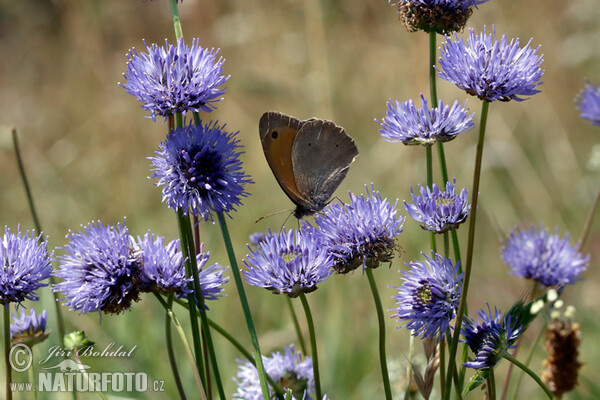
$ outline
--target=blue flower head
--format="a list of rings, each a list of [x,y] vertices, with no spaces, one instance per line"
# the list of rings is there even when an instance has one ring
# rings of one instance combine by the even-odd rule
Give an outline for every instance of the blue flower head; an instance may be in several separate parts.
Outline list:
[[[511,269],[515,275],[531,279],[544,286],[549,287],[554,286],[561,287],[567,284],[572,284],[576,282],[579,275],[586,270],[589,264],[589,255],[585,256],[578,251],[577,246],[571,246],[568,233],[562,239],[558,234],[558,227],[554,235],[542,227],[538,229],[533,226],[528,230],[521,230],[517,228],[510,233],[501,251],[503,260]]]
[[[241,197],[249,196],[244,188],[246,184],[252,182],[242,169],[242,164],[239,158],[241,145],[236,137],[237,133],[228,133],[224,130],[225,126],[219,126],[216,122],[200,125],[188,125],[170,132],[165,141],[161,143],[152,160],[154,178],[158,178],[157,186],[163,186],[162,191],[163,200],[170,208],[194,215],[207,220],[212,220],[213,213],[229,213],[241,204]]]
[[[98,221],[83,227],[83,231],[77,233],[71,232],[67,235],[68,243],[64,248],[66,254],[59,257],[59,269],[53,274],[63,280],[54,286],[54,290],[61,293],[64,302],[72,310],[77,310],[81,313],[96,312],[112,313],[117,314],[129,308],[133,302],[139,300],[139,281],[140,267],[139,256],[130,238],[128,229],[125,225],[107,226]]]
[[[475,355],[474,360],[463,364],[466,368],[480,369],[493,368],[509,349],[514,348],[514,343],[524,330],[518,318],[510,312],[503,318],[500,312],[495,307],[493,316],[489,304],[487,311],[483,309],[478,312],[478,317],[477,321],[469,317],[465,319],[461,332],[464,337],[464,340]]]
[[[389,262],[393,257],[394,252],[397,248],[396,243],[396,236],[401,233],[405,218],[397,212],[397,200],[393,205],[371,186],[371,193],[366,186],[366,195],[357,196],[349,192],[350,204],[342,205],[336,202],[329,204],[314,220],[319,229],[315,229],[311,232],[323,241],[333,258],[335,271],[339,273],[347,273],[361,266],[365,268],[377,268],[381,262]]]
[[[28,231],[22,236],[20,230],[15,234],[6,226],[0,245],[0,303],[6,307],[11,303],[19,305],[25,300],[36,301],[40,299],[34,294],[37,289],[48,285],[44,280],[50,278],[52,270],[51,264],[52,254],[47,252],[47,238],[42,240],[42,235],[36,236],[34,231]]]
[[[543,60],[542,55],[538,54],[539,47],[534,49],[530,47],[532,39],[521,49],[519,39],[513,39],[509,43],[505,34],[497,41],[495,31],[488,35],[485,30],[478,36],[471,28],[467,44],[462,39],[454,41],[447,37],[441,48],[438,73],[441,78],[454,84],[468,93],[486,101],[508,101],[512,100],[521,101],[526,99],[521,96],[530,96],[540,92],[535,88],[542,83],[540,80],[544,72],[540,67]]]
[[[580,113],[581,118],[589,120],[594,125],[600,125],[600,85],[595,85],[587,81],[585,87],[576,98],[576,102]]]
[[[420,223],[422,228],[428,230],[438,233],[443,233],[453,229],[457,229],[459,225],[465,221],[470,212],[471,207],[469,203],[466,189],[463,188],[458,195],[455,191],[455,182],[446,182],[446,190],[442,192],[434,182],[431,190],[427,187],[423,187],[419,185],[420,195],[415,195],[411,187],[411,194],[414,204],[409,204],[404,201],[405,208],[413,219]]]
[[[149,111],[153,121],[158,116],[166,117],[177,112],[184,114],[188,111],[199,112],[203,111],[210,112],[214,110],[214,103],[221,101],[224,91],[221,87],[230,77],[222,75],[224,59],[216,56],[219,50],[213,49],[209,50],[201,47],[198,39],[194,39],[189,48],[181,38],[176,46],[170,45],[165,39],[165,47],[160,47],[156,44],[148,45],[144,42],[148,53],[139,53],[134,49],[130,50],[128,55],[127,71],[123,74],[126,80],[125,84],[120,84],[127,92],[143,103],[142,108]]]
[[[274,379],[285,390],[292,389],[293,398],[300,400],[309,400],[313,398],[314,394],[314,382],[312,362],[312,358],[308,356],[304,358],[300,353],[295,351],[294,344],[284,348],[284,353],[276,352],[272,353],[270,357],[263,356],[263,362],[266,373]],[[238,386],[237,391],[233,396],[234,399],[245,400],[263,400],[259,377],[256,367],[248,361],[240,362],[237,374],[236,382]],[[273,388],[269,387],[271,394],[274,394]]]
[[[13,322],[10,326],[11,345],[22,343],[30,347],[36,344],[43,342],[48,336],[50,332],[46,332],[46,326],[47,314],[45,309],[38,316],[32,307],[28,316],[23,309],[21,309],[20,318],[12,314]]]
[[[452,140],[459,134],[464,133],[473,128],[473,114],[469,115],[466,105],[462,107],[456,100],[450,108],[440,100],[437,107],[429,109],[427,101],[421,94],[422,108],[417,108],[412,100],[401,103],[396,101],[395,106],[392,100],[388,100],[386,116],[379,122],[381,126],[380,133],[384,139],[391,142],[400,141],[406,145],[432,145],[438,142],[444,142]]]
[[[407,264],[411,269],[406,272],[400,272],[404,275],[402,287],[395,287],[399,293],[395,296],[397,307],[392,317],[396,317],[404,324],[400,327],[407,327],[415,337],[420,335],[424,338],[432,338],[439,334],[442,339],[449,330],[451,320],[455,317],[459,304],[462,288],[463,274],[458,273],[459,263],[453,264],[451,260],[433,252],[431,258],[423,254],[425,262],[415,261]]]
[[[400,18],[409,31],[414,32],[420,30],[427,32],[435,32],[441,34],[446,34],[462,30],[477,5],[487,2],[489,0],[398,0],[397,3]]]
[[[276,294],[285,294],[291,297],[296,297],[301,293],[308,293],[317,289],[317,284],[321,283],[331,275],[332,260],[327,248],[316,236],[304,231],[288,230],[284,229],[279,233],[272,234],[257,245],[256,250],[249,247],[250,253],[243,262],[249,270],[242,272],[247,283],[251,285],[266,288]]]

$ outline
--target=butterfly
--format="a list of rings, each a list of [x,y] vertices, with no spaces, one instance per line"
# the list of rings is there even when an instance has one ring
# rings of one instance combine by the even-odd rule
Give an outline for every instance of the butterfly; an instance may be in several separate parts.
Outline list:
[[[330,121],[313,118],[302,121],[279,112],[269,111],[263,114],[259,123],[259,133],[266,159],[279,185],[296,206],[293,215],[299,219],[322,210],[346,175],[351,164],[357,155],[358,151],[353,139],[345,133],[343,128]]]

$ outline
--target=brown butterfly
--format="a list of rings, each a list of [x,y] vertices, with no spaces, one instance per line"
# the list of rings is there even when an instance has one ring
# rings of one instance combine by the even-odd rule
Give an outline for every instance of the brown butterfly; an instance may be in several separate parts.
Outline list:
[[[293,215],[299,219],[305,216],[314,214],[324,208],[332,195],[346,175],[350,165],[358,154],[354,140],[346,134],[343,128],[330,121],[312,118],[304,121],[273,111],[268,111],[262,115],[259,124],[259,132],[266,159],[277,181],[285,193],[296,205]]]

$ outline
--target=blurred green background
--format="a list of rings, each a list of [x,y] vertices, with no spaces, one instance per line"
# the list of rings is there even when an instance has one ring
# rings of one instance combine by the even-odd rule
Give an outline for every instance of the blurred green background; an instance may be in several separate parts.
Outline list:
[[[23,155],[44,232],[49,235],[51,248],[64,245],[66,233],[96,219],[112,225],[125,217],[133,235],[150,230],[171,240],[178,235],[173,212],[161,203],[161,193],[149,178],[149,160],[166,133],[167,124],[150,120],[134,98],[117,85],[126,67],[126,52],[132,47],[143,49],[142,38],[149,42],[175,41],[167,0],[0,0],[0,223],[16,230],[33,228],[12,150],[9,125],[18,129]],[[314,116],[336,120],[356,141],[360,153],[337,193],[345,201],[349,190],[359,194],[371,181],[388,199],[410,199],[410,187],[425,183],[424,149],[383,142],[374,119],[382,119],[387,99],[417,100],[420,93],[428,94],[428,37],[423,33],[408,33],[398,20],[396,9],[383,0],[218,0],[185,0],[179,9],[187,42],[197,36],[204,47],[220,47],[226,73],[231,75],[224,100],[208,118],[217,119],[239,134],[245,149],[244,166],[256,183],[248,187],[251,195],[229,223],[239,261],[245,256],[249,233],[280,228],[285,213],[254,224],[257,217],[292,206],[275,181],[264,158],[258,135],[258,119],[265,110],[277,110],[304,119]],[[573,100],[587,78],[600,83],[600,8],[597,0],[523,2],[516,0],[491,1],[476,9],[468,25],[478,31],[494,23],[497,33],[542,45],[545,73],[541,93],[524,102],[495,103],[490,106],[482,180],[474,268],[469,299],[470,310],[480,309],[486,301],[504,310],[526,292],[527,283],[509,274],[499,255],[501,240],[515,226],[544,225],[578,239],[598,185],[598,128],[579,118]],[[324,391],[334,399],[374,399],[383,397],[377,356],[376,317],[366,279],[359,271],[349,276],[333,276],[309,297],[316,319]],[[154,379],[165,379],[167,394],[143,393],[138,398],[167,399],[177,397],[164,346],[164,315],[154,298],[147,296],[127,313],[115,316],[81,315],[64,310],[70,329],[83,329],[101,348],[112,342],[128,348],[138,345],[131,359],[83,359],[97,371],[145,371]],[[582,281],[564,291],[565,303],[575,305],[583,333],[580,386],[568,399],[599,399],[600,350],[597,344],[600,282],[596,266],[600,237],[597,223],[585,248],[593,256]],[[294,341],[295,336],[284,299],[259,288],[247,287],[264,355]],[[428,248],[428,235],[409,219],[399,240],[403,250],[400,258],[376,271],[385,310],[394,307],[392,286],[400,285],[398,270]],[[458,186],[470,188],[476,139],[475,130],[445,145],[450,175],[456,177]],[[228,296],[210,304],[210,315],[250,347],[233,281],[226,286]],[[401,390],[403,366],[407,359],[408,332],[391,319],[387,320],[388,350],[395,387]],[[235,391],[236,359],[242,356],[218,336],[216,344],[228,396]],[[217,225],[202,224],[202,236],[213,262],[229,265]],[[447,82],[438,81],[440,98],[449,103],[469,97]],[[543,398],[542,392],[527,378],[518,398]],[[183,378],[192,394],[192,378],[180,348]],[[55,335],[35,350],[39,358],[59,341]],[[48,289],[40,291],[52,325],[51,296]],[[539,330],[539,321],[526,333],[525,351]],[[541,346],[531,364],[539,372],[545,355]],[[480,102],[471,96],[468,106],[479,115]],[[498,368],[497,380],[502,383],[507,362]],[[466,228],[459,230],[465,252]],[[16,381],[27,381],[26,375],[16,374]]]

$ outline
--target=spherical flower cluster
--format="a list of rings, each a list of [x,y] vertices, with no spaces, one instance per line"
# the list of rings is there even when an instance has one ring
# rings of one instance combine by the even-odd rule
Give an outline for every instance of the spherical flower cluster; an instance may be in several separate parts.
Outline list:
[[[421,334],[423,338],[432,338],[439,334],[442,339],[449,330],[451,320],[455,317],[459,304],[462,288],[462,282],[463,274],[458,273],[459,263],[453,264],[451,260],[433,252],[431,258],[423,254],[425,262],[414,261],[407,264],[411,269],[406,272],[400,272],[404,275],[402,287],[395,287],[399,292],[395,297],[397,306],[396,313],[391,317],[396,317],[405,324],[400,327],[407,327],[415,337]]]
[[[16,235],[6,226],[0,244],[0,303],[6,307],[11,303],[21,304],[25,299],[36,301],[40,299],[34,294],[37,289],[48,285],[44,280],[50,278],[52,270],[51,263],[52,254],[48,254],[46,249],[47,239],[42,240],[42,235],[34,236],[36,232],[26,232],[22,237],[19,229]]]
[[[412,100],[401,103],[396,100],[395,107],[392,100],[388,100],[386,116],[379,122],[381,126],[380,133],[384,139],[391,142],[400,141],[407,145],[431,145],[437,142],[444,142],[452,140],[459,134],[464,133],[473,128],[473,114],[469,115],[469,110],[455,101],[451,108],[440,100],[437,107],[429,109],[427,101],[421,94],[422,108],[417,108]]]
[[[542,226],[538,229],[533,226],[528,230],[521,230],[517,228],[510,233],[501,251],[503,260],[512,270],[515,275],[531,279],[544,286],[562,286],[575,283],[579,275],[586,270],[589,264],[589,255],[585,256],[578,251],[577,246],[571,246],[568,233],[562,239],[558,234],[558,228],[554,236]]]
[[[530,96],[540,92],[535,88],[542,83],[540,80],[544,72],[540,67],[543,60],[542,55],[538,54],[539,47],[534,49],[530,47],[531,40],[521,49],[519,39],[513,39],[509,44],[504,34],[499,42],[496,38],[495,31],[488,35],[485,29],[479,36],[471,28],[467,44],[461,39],[453,42],[449,36],[442,45],[441,51],[439,75],[442,79],[449,81],[468,93],[486,101],[508,101],[513,100],[520,101],[525,100],[522,96]]]
[[[314,392],[314,383],[312,361],[312,357],[303,357],[300,353],[295,351],[294,344],[284,348],[284,353],[276,352],[272,353],[270,357],[263,356],[264,367],[267,374],[280,384],[284,390],[292,389],[293,398],[297,399],[310,400]],[[238,386],[237,391],[233,396],[234,399],[245,400],[263,400],[258,373],[256,367],[248,361],[240,363],[237,374],[236,382]],[[269,389],[273,394],[273,388]]]
[[[334,263],[334,269],[339,273],[347,273],[361,266],[365,268],[376,268],[382,262],[391,261],[396,247],[395,237],[401,233],[405,218],[399,214],[396,207],[397,203],[391,204],[387,199],[383,199],[379,193],[372,188],[370,194],[367,186],[366,190],[367,195],[356,196],[350,193],[350,204],[342,205],[334,201],[315,217],[315,223],[319,229],[314,229],[313,234],[322,240],[332,256]]]
[[[478,317],[477,321],[469,317],[465,319],[461,333],[464,337],[465,341],[469,347],[475,354],[473,361],[463,363],[463,365],[468,368],[478,369],[493,368],[509,349],[514,348],[514,343],[523,331],[522,327],[519,323],[518,319],[509,313],[503,318],[500,312],[495,308],[493,316],[488,304],[487,312],[483,309],[478,312]]]
[[[252,182],[242,169],[242,164],[239,158],[241,145],[236,137],[237,133],[228,133],[224,130],[225,126],[219,126],[216,122],[200,125],[188,125],[170,132],[165,141],[161,143],[152,160],[154,178],[158,178],[157,186],[163,186],[162,192],[163,200],[171,208],[211,221],[213,212],[227,214],[241,204],[240,198],[249,195],[244,189],[245,184]]]
[[[43,342],[48,336],[50,332],[46,332],[46,326],[47,314],[45,309],[38,316],[33,308],[30,311],[30,315],[27,315],[23,309],[21,309],[20,318],[12,314],[13,322],[10,326],[11,345],[22,343],[30,347],[36,344]]]
[[[440,34],[447,34],[453,32],[462,30],[472,13],[474,8],[478,5],[487,2],[487,0],[398,0],[397,2],[400,18],[409,31],[423,30],[427,32],[436,32]]]
[[[316,236],[304,231],[288,230],[284,229],[279,233],[272,234],[259,243],[255,249],[249,248],[251,252],[243,262],[249,270],[242,272],[247,283],[251,285],[266,288],[276,294],[285,294],[291,297],[296,297],[301,293],[308,293],[317,289],[317,284],[321,283],[331,275],[332,260],[327,248]]]
[[[438,233],[443,233],[453,229],[457,229],[459,225],[465,221],[470,212],[471,207],[468,201],[467,191],[463,188],[458,195],[455,191],[455,182],[446,182],[446,189],[443,193],[434,182],[431,190],[427,187],[423,187],[419,185],[420,195],[415,195],[411,187],[411,194],[414,204],[409,204],[404,201],[405,208],[413,219],[420,223],[423,229],[429,230]]]
[[[55,275],[63,280],[54,286],[54,290],[61,293],[65,302],[71,309],[86,313],[90,312],[119,313],[129,308],[133,302],[138,300],[140,292],[174,293],[179,297],[186,296],[190,291],[188,286],[192,279],[186,278],[184,264],[185,260],[179,250],[179,241],[175,240],[164,246],[164,238],[147,233],[143,238],[138,237],[136,241],[130,234],[126,225],[106,226],[99,222],[93,222],[78,233],[70,232],[68,236],[69,242],[65,249],[67,253],[59,258],[60,266]],[[222,295],[222,285],[228,281],[223,276],[223,270],[217,263],[204,269],[209,257],[208,253],[199,253],[197,258],[201,291],[205,300],[215,300]]]
[[[589,120],[594,125],[600,125],[600,85],[595,85],[589,82],[586,82],[586,86],[579,94],[576,99],[581,118]]]
[[[198,112],[202,111],[211,112],[215,108],[213,103],[221,101],[225,90],[220,88],[230,77],[222,75],[224,58],[217,58],[218,49],[207,50],[201,47],[198,39],[194,39],[189,48],[181,38],[176,46],[170,45],[165,39],[165,47],[160,47],[156,44],[148,45],[144,42],[148,53],[139,53],[133,48],[127,55],[128,60],[127,71],[123,74],[126,80],[125,84],[120,84],[127,92],[143,103],[142,108],[149,111],[153,121],[158,116],[166,117],[177,112],[184,114],[188,111]]]

